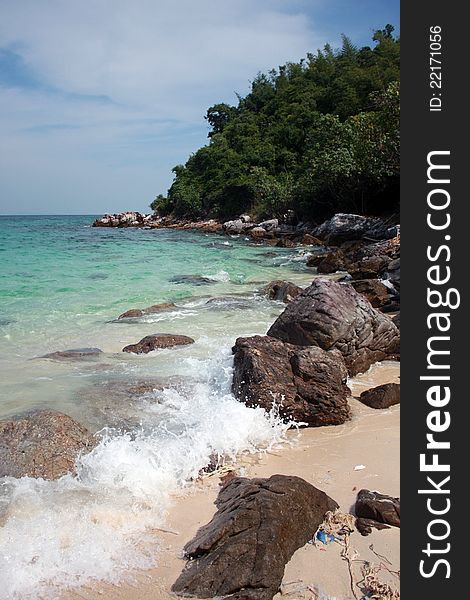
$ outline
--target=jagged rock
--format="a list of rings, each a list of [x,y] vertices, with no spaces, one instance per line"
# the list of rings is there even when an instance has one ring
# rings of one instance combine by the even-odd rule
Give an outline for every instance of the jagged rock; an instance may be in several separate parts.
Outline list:
[[[315,345],[325,350],[338,349],[343,355],[349,374],[353,376],[360,372],[364,372],[375,362],[395,357],[399,350],[399,332],[390,318],[373,308],[364,296],[356,292],[350,284],[333,282],[329,280],[316,279],[295,301],[290,303],[268,331],[268,335],[288,343],[303,346]]]
[[[300,243],[303,245],[307,245],[322,246],[324,245],[322,241],[318,238],[307,233],[303,235],[303,236]]]
[[[275,242],[276,247],[289,248],[294,247],[297,245],[296,244],[293,240],[286,236],[284,236]]]
[[[259,291],[273,300],[281,301],[287,304],[293,300],[303,292],[302,288],[290,282],[281,280],[274,280],[269,283]]]
[[[362,392],[360,396],[360,401],[364,404],[375,409],[385,409],[400,403],[400,384],[394,383],[387,383]]]
[[[26,476],[47,479],[56,479],[69,472],[73,472],[75,460],[80,453],[90,451],[99,441],[81,425],[68,416],[59,412],[50,410],[39,410],[24,415],[20,415],[10,420],[0,421],[0,476],[22,477]]]
[[[323,274],[329,274],[334,273],[338,271],[342,271],[346,270],[349,263],[344,253],[341,249],[337,248],[324,255],[317,263],[317,269],[318,273]]]
[[[317,267],[318,273],[328,274],[340,271],[348,271],[353,279],[370,279],[380,277],[384,279],[397,277],[399,290],[399,266],[400,238],[396,237],[391,239],[367,244],[364,240],[343,242],[340,247],[333,248],[322,252],[318,252],[307,261],[307,266]],[[387,274],[391,264],[394,270]],[[394,262],[398,257],[398,270]]]
[[[331,254],[331,250],[321,250],[323,251],[315,252],[316,253],[310,255],[307,259],[306,264],[307,267],[317,267],[320,262]]]
[[[234,357],[233,393],[249,406],[260,406],[268,411],[276,404],[282,417],[313,426],[335,425],[343,423],[349,418],[350,412],[347,400],[350,390],[346,387],[347,371],[339,351],[326,352],[317,346],[303,347],[294,346],[267,336],[255,336],[247,338],[238,338],[233,349]]]
[[[171,348],[177,346],[188,345],[194,343],[196,340],[184,335],[159,333],[147,336],[140,340],[138,343],[129,345],[123,348],[123,352],[133,353],[137,354],[148,353],[154,350],[159,349]]]
[[[392,320],[398,329],[400,329],[400,312],[397,313],[397,314],[392,317]]]
[[[337,245],[349,240],[358,240],[365,238],[379,240],[392,238],[396,236],[399,230],[396,225],[388,225],[379,218],[362,216],[353,214],[338,213],[315,229],[314,228],[313,235],[319,238],[329,245]]]
[[[370,279],[377,278],[382,271],[387,268],[390,260],[387,256],[375,256],[373,257],[366,257],[354,263],[350,263],[347,268],[347,270],[353,278],[357,280],[364,279]]]
[[[244,223],[251,223],[252,220],[250,216],[245,214],[244,215],[240,215],[239,219]]]
[[[141,317],[146,315],[158,313],[175,308],[177,306],[173,303],[162,303],[154,305],[141,309],[131,309],[125,312],[118,317],[118,320]]]
[[[148,224],[152,219],[152,215],[143,214],[135,211],[128,211],[123,213],[113,214],[107,214],[100,218],[95,220],[92,225],[94,227],[141,227]]]
[[[235,219],[237,220],[228,221],[223,224],[223,227],[224,231],[228,234],[237,235],[243,233],[245,226],[244,228],[245,222],[241,220],[243,219]]]
[[[260,226],[256,226],[250,230],[250,235],[254,238],[263,238],[266,236],[267,232],[264,228]]]
[[[379,279],[365,279],[363,280],[357,280],[351,281],[351,284],[357,292],[365,296],[374,308],[379,308],[385,305],[389,300],[389,294],[388,289]]]
[[[274,231],[274,230],[278,229],[279,225],[279,223],[278,219],[271,219],[262,222],[258,224],[258,227],[262,227],[265,231],[270,232]]]
[[[38,357],[38,358],[42,358],[56,360],[86,360],[93,359],[97,358],[101,353],[102,355],[102,350],[98,348],[78,348],[76,349],[72,349],[57,351]]]
[[[268,479],[249,479],[238,477],[231,479],[221,490],[216,501],[217,511],[211,521],[200,529],[184,549],[186,557],[190,559],[182,573],[172,587],[172,591],[184,596],[196,596],[202,598],[229,597],[233,600],[271,600],[278,591],[284,572],[285,566],[295,551],[310,540],[328,512],[336,509],[338,505],[323,492],[298,477],[274,475]]]
[[[388,281],[397,292],[401,291],[400,290],[400,259],[399,257],[392,260],[387,264],[386,269],[382,274],[383,279]]]
[[[400,527],[400,499],[379,493],[378,491],[370,491],[366,489],[362,489],[358,493],[355,506],[355,513],[357,517],[368,519],[393,526]]]

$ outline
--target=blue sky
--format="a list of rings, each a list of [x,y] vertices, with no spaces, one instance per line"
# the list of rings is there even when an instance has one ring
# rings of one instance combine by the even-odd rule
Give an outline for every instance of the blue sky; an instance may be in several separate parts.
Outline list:
[[[78,3],[61,0],[0,0],[0,214],[93,214],[131,209],[148,211],[148,205],[158,193],[165,192],[172,180],[171,167],[185,161],[189,154],[207,142],[207,127],[203,117],[208,106],[221,101],[236,103],[235,91],[244,95],[256,73],[302,57],[329,42],[339,47],[341,33],[345,33],[358,45],[371,45],[372,32],[388,23],[399,26],[399,0],[155,0],[82,0]]]

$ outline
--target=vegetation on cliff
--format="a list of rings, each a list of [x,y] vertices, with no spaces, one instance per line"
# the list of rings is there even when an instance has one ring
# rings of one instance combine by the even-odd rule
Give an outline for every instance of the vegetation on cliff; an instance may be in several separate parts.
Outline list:
[[[328,217],[337,212],[380,214],[398,210],[399,170],[399,75],[400,43],[391,24],[373,35],[373,47],[358,48],[344,35],[341,49],[335,50],[328,45],[296,63],[289,63],[266,74],[257,74],[246,97],[239,97],[236,107],[221,102],[209,108],[205,117],[210,127],[208,144],[190,156],[185,165],[174,166],[174,180],[166,196],[159,194],[150,207],[161,215],[196,218],[204,216],[230,218],[247,211],[261,217],[282,216],[291,210],[299,218],[317,220]]]

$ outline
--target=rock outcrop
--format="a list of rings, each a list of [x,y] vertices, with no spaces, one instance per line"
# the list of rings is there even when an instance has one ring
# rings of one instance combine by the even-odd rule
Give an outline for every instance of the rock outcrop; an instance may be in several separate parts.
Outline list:
[[[151,222],[153,218],[153,215],[145,214],[135,211],[125,211],[127,212],[112,214],[107,214],[93,222],[93,227],[142,227]]]
[[[388,224],[379,218],[373,217],[369,217],[353,214],[338,213],[328,220],[313,230],[313,235],[319,238],[329,245],[338,245],[346,241],[367,238],[373,240],[378,240],[389,239],[395,237],[399,231],[399,226]]]
[[[350,284],[333,282],[329,280],[316,279],[295,301],[290,303],[268,331],[268,335],[288,343],[303,346],[315,345],[325,350],[338,349],[343,356],[350,376],[366,371],[375,362],[394,357],[399,351],[399,332],[390,318],[373,308],[364,296],[356,292]]]
[[[216,501],[217,511],[211,521],[199,530],[193,540],[185,546],[184,552],[189,562],[171,589],[178,594],[203,598],[229,597],[233,600],[271,600],[278,590],[283,577],[285,566],[295,551],[311,539],[327,512],[337,509],[337,504],[323,492],[298,477],[274,475],[268,479],[233,478],[220,492]]]
[[[47,410],[39,410],[8,420],[0,421],[0,477],[7,476],[20,478],[25,476],[48,479],[56,479],[69,472],[73,472],[75,460],[80,453],[89,452],[99,442],[89,431],[70,417],[57,411]]]
[[[364,404],[375,409],[385,409],[400,403],[400,384],[394,383],[387,383],[362,392],[360,396],[360,401]]]
[[[149,335],[141,339],[138,343],[125,346],[122,351],[125,352],[139,354],[145,353],[145,354],[158,349],[163,349],[187,345],[194,343],[194,339],[184,335],[159,333],[155,334]]]
[[[295,346],[267,336],[256,336],[245,338],[238,338],[233,349],[234,359],[233,394],[251,407],[260,406],[269,412],[275,404],[282,417],[311,426],[335,425],[344,423],[350,416],[348,402],[349,390],[346,385],[347,371],[341,355],[338,351],[326,352],[317,346],[303,347]]]
[[[302,288],[288,281],[278,280],[274,280],[269,283],[260,290],[262,294],[266,295],[268,298],[286,303],[286,304],[292,301],[296,298],[303,292]]]

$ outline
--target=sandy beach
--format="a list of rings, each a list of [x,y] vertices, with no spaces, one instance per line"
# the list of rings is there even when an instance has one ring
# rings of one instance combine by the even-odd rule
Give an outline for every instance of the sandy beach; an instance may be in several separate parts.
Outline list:
[[[357,492],[362,488],[375,489],[394,496],[399,496],[399,433],[400,405],[384,410],[375,410],[362,405],[356,398],[366,389],[388,382],[399,382],[399,362],[387,362],[374,364],[369,371],[348,381],[353,396],[350,400],[353,415],[351,421],[339,426],[307,429],[287,432],[288,444],[276,450],[256,456],[242,457],[235,467],[238,474],[250,477],[268,477],[276,473],[299,476],[324,491],[339,503],[341,512],[349,512],[354,504]],[[340,544],[308,544],[297,551],[287,565],[280,593],[275,597],[348,600],[361,597],[360,590],[355,584],[362,579],[361,569],[366,561],[378,570],[379,579],[398,589],[399,583],[399,530],[392,528],[380,531],[373,530],[371,535],[363,538],[357,531],[350,536],[350,550],[353,585],[347,562],[340,556],[343,548]],[[177,496],[169,512],[165,531],[154,532],[162,542],[157,567],[150,571],[129,574],[129,582],[116,586],[98,584],[92,587],[60,595],[62,600],[70,600],[102,598],[106,600],[142,600],[175,598],[170,589],[185,564],[181,549],[194,535],[198,528],[210,520],[215,511],[214,501],[220,488],[220,473],[204,478],[189,490]]]

